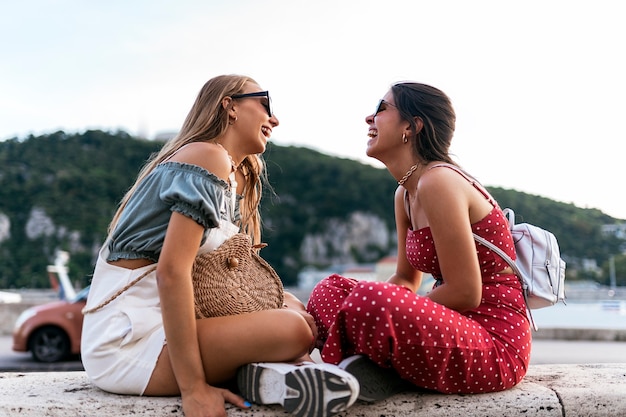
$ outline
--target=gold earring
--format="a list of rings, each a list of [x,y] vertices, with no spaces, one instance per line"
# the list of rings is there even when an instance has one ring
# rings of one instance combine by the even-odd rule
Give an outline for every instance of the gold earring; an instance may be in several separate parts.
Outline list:
[[[403,133],[402,137],[403,143],[407,143],[408,142],[408,138],[406,137],[406,133]]]
[[[229,119],[229,125],[233,125],[237,120],[237,116],[235,116],[234,119]]]

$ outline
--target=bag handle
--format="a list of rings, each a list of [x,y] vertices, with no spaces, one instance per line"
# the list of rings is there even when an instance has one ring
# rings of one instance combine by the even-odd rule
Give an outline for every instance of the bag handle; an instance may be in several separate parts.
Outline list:
[[[141,280],[147,276],[151,273],[157,269],[156,263],[146,271],[143,274],[136,278],[118,291],[106,300],[91,309],[83,308],[82,313],[84,315],[88,314],[93,313],[103,308],[107,305],[113,301],[130,288],[135,285]],[[269,245],[266,243],[260,243],[252,246],[252,248],[259,250]]]
[[[475,241],[485,246],[500,256],[511,268],[517,277],[521,285],[524,299],[526,306],[527,316],[534,330],[537,332],[538,328],[534,321],[530,308],[528,306],[527,292],[528,286],[523,279],[523,275],[521,271],[514,261],[503,251],[495,245],[475,233],[473,233]]]
[[[156,264],[150,268],[141,275],[135,279],[119,290],[109,298],[101,303],[95,307],[91,308],[92,309],[83,308],[82,313],[84,315],[88,314],[93,313],[101,309],[113,301],[130,288],[136,284],[145,277],[157,269]]]
[[[509,223],[511,231],[512,230],[516,223],[515,222],[515,213],[513,209],[509,208],[506,208],[502,210]]]

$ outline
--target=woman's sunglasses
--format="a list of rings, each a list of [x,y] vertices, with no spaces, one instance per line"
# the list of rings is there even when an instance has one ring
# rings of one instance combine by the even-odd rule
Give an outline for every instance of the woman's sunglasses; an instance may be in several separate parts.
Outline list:
[[[396,105],[388,102],[383,99],[381,99],[378,104],[375,111],[371,117],[375,117],[377,114],[386,109],[386,106],[390,106],[396,108],[402,117],[406,119],[407,120],[412,120],[413,118],[412,116],[402,110]]]
[[[253,97],[263,97],[267,100],[261,100],[261,103],[265,109],[269,117],[273,117],[271,106],[271,100],[268,91],[261,91],[257,92],[242,94],[236,94],[231,96],[232,99],[237,99]]]
[[[380,112],[384,110],[386,105],[389,105],[393,107],[397,107],[392,104],[387,102],[383,99],[380,99],[375,111],[373,114],[373,116],[375,116]]]

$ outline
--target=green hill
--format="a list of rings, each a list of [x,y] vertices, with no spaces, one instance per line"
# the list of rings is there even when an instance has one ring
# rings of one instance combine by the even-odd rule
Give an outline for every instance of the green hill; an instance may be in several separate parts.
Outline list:
[[[81,134],[55,133],[0,142],[0,288],[48,287],[46,266],[53,262],[57,249],[70,251],[70,276],[84,285],[88,284],[97,252],[105,236],[107,225],[125,191],[131,186],[140,168],[149,156],[161,147],[162,143],[134,138],[123,132],[88,131]],[[332,264],[371,263],[395,251],[395,238],[392,201],[396,183],[387,171],[351,160],[333,157],[305,148],[270,145],[264,155],[274,193],[268,190],[263,198],[264,239],[269,245],[261,253],[277,270],[286,285],[295,285],[298,271],[307,266],[323,268]],[[499,188],[488,187],[502,207],[513,206],[519,221],[526,221],[545,227],[558,237],[564,259],[568,262],[568,279],[590,278],[582,269],[583,260],[590,259],[601,265],[625,242],[601,233],[601,226],[619,221],[597,210],[580,208],[541,197]]]

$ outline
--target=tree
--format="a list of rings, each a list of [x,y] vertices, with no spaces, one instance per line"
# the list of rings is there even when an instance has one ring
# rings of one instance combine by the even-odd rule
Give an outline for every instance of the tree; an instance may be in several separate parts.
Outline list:
[[[615,278],[615,282],[616,286],[626,286],[626,254],[621,254],[619,255],[614,255],[613,258]],[[602,276],[600,280],[600,283],[608,286],[611,285],[611,268],[610,264],[612,259],[608,258],[610,259],[602,264]]]

